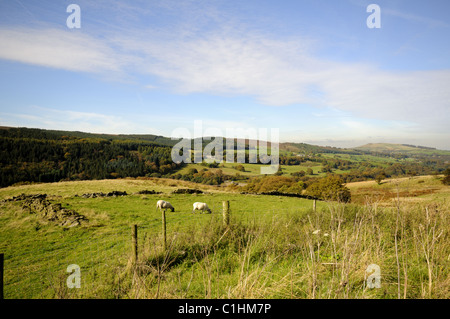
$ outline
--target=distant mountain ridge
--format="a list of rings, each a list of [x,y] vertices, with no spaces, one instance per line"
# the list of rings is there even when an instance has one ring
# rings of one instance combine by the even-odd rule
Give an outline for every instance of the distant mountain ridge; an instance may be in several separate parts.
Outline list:
[[[180,174],[180,170],[189,164],[173,160],[174,147],[181,139],[173,139],[167,137],[148,134],[99,134],[74,131],[66,131],[23,128],[0,127],[0,188],[18,183],[39,182],[53,182],[75,180],[162,177],[191,180],[220,186],[225,180],[242,179],[234,170],[225,175],[221,169],[216,172],[201,169],[202,175]],[[286,175],[289,170],[294,173],[293,168],[300,173],[302,168],[305,177],[307,169],[313,166],[320,169],[320,173],[334,173],[341,174],[348,180],[374,178],[381,172],[385,172],[386,176],[403,176],[407,174],[428,174],[445,171],[450,163],[450,151],[442,151],[430,148],[407,145],[382,143],[364,145],[358,148],[342,148],[312,145],[304,143],[279,143],[279,151],[280,168],[279,172]],[[257,142],[259,165],[264,163],[261,158],[272,152],[274,147],[267,143],[267,149]],[[214,137],[214,139],[205,138],[201,139],[201,147],[205,148],[223,138],[223,147],[230,147],[224,137]],[[196,157],[199,138],[190,140],[193,152],[189,155]],[[235,152],[232,162],[237,162],[239,145],[234,141]],[[250,163],[250,152],[246,151],[244,163]],[[246,139],[244,148],[249,149],[253,142]],[[218,168],[219,163],[213,163],[208,168]],[[302,162],[309,164],[301,167]],[[315,175],[313,171],[307,175]]]
[[[174,146],[179,140],[159,135],[147,134],[119,134],[97,133],[90,133],[78,131],[51,130],[35,128],[0,126],[0,136],[19,138],[27,138],[39,136],[41,138],[53,140],[69,137],[130,141],[138,141],[167,146]],[[280,151],[285,151],[297,153],[333,153],[356,154],[361,154],[361,152],[404,153],[413,153],[428,154],[434,152],[441,155],[450,155],[450,151],[441,150],[431,147],[406,144],[376,143],[370,143],[360,146],[352,148],[343,148],[327,146],[321,146],[305,143],[283,142],[279,144],[280,146]],[[211,140],[204,140],[202,144],[208,144]],[[247,138],[245,145],[248,146],[249,142]],[[270,147],[270,142],[267,142],[267,146]]]
[[[419,148],[423,149],[427,149],[436,150],[436,148],[430,147],[413,145],[409,144],[402,144],[382,143],[370,143],[360,146],[354,148],[358,149],[379,150],[385,149],[383,150],[407,150]]]

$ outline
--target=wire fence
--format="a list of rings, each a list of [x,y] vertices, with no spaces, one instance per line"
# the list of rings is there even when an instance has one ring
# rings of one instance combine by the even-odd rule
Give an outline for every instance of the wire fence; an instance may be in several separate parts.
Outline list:
[[[279,253],[295,251],[312,272],[319,267],[334,280],[342,274],[355,276],[357,285],[362,285],[365,278],[365,269],[374,262],[383,266],[383,287],[390,291],[400,284],[403,258],[408,261],[410,280],[408,287],[414,288],[413,296],[431,294],[432,288],[424,289],[427,273],[417,275],[413,282],[414,273],[430,269],[435,272],[433,276],[436,282],[448,274],[444,266],[448,261],[448,247],[444,243],[444,237],[448,228],[444,213],[423,216],[419,213],[412,217],[409,211],[404,216],[394,210],[387,209],[382,211],[354,209],[350,206],[340,206],[322,204],[316,213],[312,202],[310,208],[302,206],[290,209],[275,209],[247,210],[241,206],[233,213],[233,206],[228,210],[232,213],[226,218],[223,214],[227,207],[216,203],[211,214],[193,214],[189,211],[166,212],[165,224],[167,249],[176,249],[178,253],[196,246],[202,249],[208,246],[208,240],[220,240],[228,220],[234,233],[239,240],[254,234],[258,235],[261,240],[255,252],[271,250],[277,257]],[[134,298],[132,286],[133,255],[136,264],[152,267],[165,253],[162,217],[160,213],[143,214],[127,212],[127,218],[117,218],[107,225],[90,225],[84,228],[75,227],[66,231],[54,228],[40,236],[38,231],[32,241],[28,232],[19,241],[17,235],[0,243],[0,253],[4,254],[4,286],[3,297],[9,299],[56,298]],[[392,227],[399,216],[417,227],[406,228],[399,233]],[[435,252],[435,268],[421,256],[421,248],[428,257]],[[422,224],[430,228],[422,234],[413,231]],[[70,284],[76,283],[77,274],[82,283],[78,287],[72,288]],[[67,268],[71,265],[78,265],[80,274]],[[288,260],[297,268],[297,259],[293,258]],[[230,239],[230,247],[238,246]],[[244,230],[234,226],[244,224]],[[246,259],[245,252],[239,256]],[[132,231],[137,224],[137,232]],[[324,267],[332,269],[329,273]],[[431,223],[432,216],[435,223]]]
[[[155,218],[148,222],[137,224],[131,217],[129,221],[103,232],[97,230],[81,232],[69,231],[61,232],[57,238],[53,236],[48,238],[36,236],[33,240],[21,241],[11,239],[0,243],[0,251],[4,256],[3,274],[4,284],[3,290],[4,298],[13,299],[52,298],[87,297],[112,298],[119,297],[121,293],[120,282],[120,275],[129,268],[132,261],[135,248],[139,259],[144,258],[151,252],[161,252],[165,249],[163,243],[162,220]],[[175,238],[187,237],[194,238],[194,233],[199,230],[191,224],[186,226],[186,215],[171,215],[166,225],[167,233],[166,241],[170,244],[174,242]],[[76,265],[80,270],[81,286],[69,289],[72,272],[67,268],[71,265]],[[208,222],[220,220],[220,214],[213,214],[206,218]],[[190,218],[200,218],[199,214],[193,214]],[[137,232],[135,235],[132,228],[137,225]],[[133,247],[133,243],[137,243],[137,247]]]
[[[4,298],[12,299],[53,298],[118,298],[123,296],[124,288],[121,278],[130,266],[133,260],[134,251],[137,247],[137,258],[141,261],[154,253],[163,253],[165,248],[164,241],[169,245],[179,242],[192,244],[202,242],[204,229],[230,223],[230,210],[229,203],[225,202],[223,207],[218,205],[213,208],[214,214],[167,213],[166,226],[167,238],[164,238],[162,218],[154,218],[144,223],[134,220],[132,216],[121,224],[107,230],[95,229],[83,232],[71,231],[61,232],[57,238],[53,236],[40,238],[37,234],[33,241],[20,242],[16,241],[7,241],[0,244],[0,253],[4,253]],[[246,214],[232,215],[232,220],[247,224],[254,223],[262,218],[269,218],[273,223],[296,215],[298,212],[294,210],[270,210],[263,212],[247,212]],[[79,276],[82,283],[78,287],[70,288],[70,283],[74,281],[75,273],[67,267],[75,264],[80,270]],[[132,238],[134,225],[138,225],[136,237]],[[138,243],[136,248],[132,243]]]

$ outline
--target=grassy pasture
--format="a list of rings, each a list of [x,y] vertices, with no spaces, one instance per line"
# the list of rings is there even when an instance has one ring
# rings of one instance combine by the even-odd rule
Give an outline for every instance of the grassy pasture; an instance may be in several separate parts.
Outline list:
[[[362,155],[342,154],[338,154],[322,153],[322,156],[326,158],[331,158],[347,160],[354,162],[360,162],[358,163],[367,162],[377,165],[380,165],[386,167],[392,164],[396,163],[400,163],[406,161],[416,161],[412,158],[407,158],[402,160],[391,157],[382,157],[371,155],[366,154]]]
[[[399,199],[404,205],[409,203],[413,205],[424,203],[430,204],[435,203],[446,203],[450,197],[450,190],[448,186],[443,185],[441,181],[443,177],[441,174],[434,176],[422,176],[388,179],[383,180],[380,185],[373,181],[367,181],[348,183],[346,186],[351,190],[352,196],[352,202],[365,204],[367,197],[372,201],[376,200],[385,206],[394,206]]]
[[[449,298],[449,250],[448,239],[449,219],[448,187],[439,186],[437,177],[421,177],[396,181],[386,180],[380,185],[370,182],[348,184],[356,204],[318,202],[316,213],[312,209],[312,201],[289,197],[245,195],[228,192],[223,188],[166,179],[85,181],[17,186],[0,189],[0,200],[24,194],[46,193],[51,200],[85,215],[90,221],[74,228],[61,227],[37,215],[24,212],[20,202],[0,202],[0,251],[5,253],[5,298]],[[156,201],[161,198],[169,200],[177,210],[166,213],[168,250],[163,252],[161,214],[155,208]],[[381,267],[381,289],[369,289],[366,284],[366,269],[372,263]],[[81,289],[68,289],[66,267],[72,263],[81,266]],[[133,268],[131,262],[131,227],[134,223],[138,225],[138,262]],[[115,191],[125,191],[130,195],[122,197],[85,198],[78,196],[86,193]],[[204,201],[213,209],[213,214],[190,214],[194,201]],[[221,213],[223,200],[229,200],[232,218],[228,228],[223,225]],[[197,195],[171,194],[174,189],[183,187],[198,188],[206,193]],[[392,194],[394,188],[402,189],[397,203],[391,195],[382,197],[373,191]],[[138,195],[134,193],[144,189],[164,192],[157,195]],[[415,196],[409,196],[420,190],[425,193]]]
[[[244,167],[245,171],[239,171],[233,168],[239,164],[234,163],[224,163],[226,162],[220,164],[219,168],[209,168],[200,164],[193,164],[195,163],[188,164],[183,168],[176,173],[187,174],[190,168],[194,168],[199,171],[203,169],[207,169],[212,172],[220,169],[225,174],[230,175],[234,175],[238,173],[242,176],[252,177],[257,176],[261,176],[261,167],[267,166],[260,164],[254,164],[244,163],[240,164]],[[326,174],[321,172],[322,164],[311,162],[307,162],[300,165],[280,165],[282,170],[283,175],[290,176],[291,173],[298,172],[302,170],[306,172],[308,168],[312,169],[315,176],[325,176]],[[343,171],[336,170],[337,174],[338,173]]]
[[[78,228],[69,229],[56,226],[34,215],[24,215],[19,204],[11,202],[1,204],[0,209],[0,250],[6,254],[6,271],[14,269],[14,274],[10,273],[13,283],[6,286],[6,294],[13,298],[20,297],[54,297],[54,273],[66,278],[63,265],[78,263],[95,276],[108,276],[109,270],[102,266],[102,260],[118,257],[114,264],[126,266],[129,258],[130,246],[130,225],[139,224],[140,239],[152,236],[161,250],[161,214],[155,208],[156,200],[163,198],[172,202],[176,208],[176,212],[166,214],[168,239],[176,233],[192,236],[213,220],[221,219],[222,200],[229,200],[232,208],[233,219],[247,221],[257,217],[271,220],[271,213],[280,208],[277,202],[281,202],[283,210],[295,210],[313,205],[307,200],[291,198],[276,198],[269,196],[263,200],[259,197],[220,192],[210,187],[202,185],[202,189],[209,193],[196,195],[170,194],[180,186],[200,186],[193,183],[165,180],[110,180],[103,181],[68,182],[30,185],[6,188],[0,191],[0,199],[10,198],[22,194],[46,193],[54,201],[63,203],[64,207],[72,209],[89,218],[89,223]],[[85,198],[77,196],[85,193],[102,192],[106,193],[115,190],[127,191],[130,195],[144,189],[150,189],[164,193],[156,195],[131,195],[122,197],[100,198]],[[206,201],[213,210],[212,215],[191,214],[192,203],[196,201]],[[46,273],[48,285],[38,290],[28,289],[29,286],[38,286],[42,272]],[[17,279],[24,270],[27,275],[23,280]],[[94,292],[90,288],[87,296]]]

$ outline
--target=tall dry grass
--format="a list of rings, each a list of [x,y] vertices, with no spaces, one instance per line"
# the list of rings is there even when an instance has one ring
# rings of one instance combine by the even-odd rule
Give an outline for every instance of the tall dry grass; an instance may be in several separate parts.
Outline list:
[[[331,203],[323,210],[293,211],[287,214],[275,214],[271,220],[257,218],[241,221],[235,217],[228,228],[224,227],[219,219],[213,219],[206,225],[187,233],[172,234],[171,242],[167,251],[163,252],[160,237],[147,238],[144,251],[137,266],[132,273],[132,281],[126,297],[138,298],[450,298],[448,268],[450,256],[448,240],[448,204],[429,206],[408,205],[400,204],[393,208],[380,207],[378,200],[371,200],[364,207],[346,204]],[[366,269],[373,264],[378,265],[381,271],[381,288],[370,288],[366,282],[370,274]]]

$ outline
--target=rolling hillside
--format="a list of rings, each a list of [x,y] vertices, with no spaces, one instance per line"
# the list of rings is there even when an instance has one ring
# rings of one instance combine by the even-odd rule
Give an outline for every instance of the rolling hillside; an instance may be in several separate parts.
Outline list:
[[[409,154],[414,155],[431,155],[450,156],[450,151],[440,150],[434,148],[423,146],[418,146],[406,144],[401,144],[379,143],[371,143],[354,148],[355,150],[367,152],[395,153]]]
[[[237,151],[233,163],[212,164],[206,163],[176,165],[172,160],[171,155],[172,148],[178,141],[167,137],[152,135],[127,135],[97,134],[74,131],[63,131],[23,128],[0,127],[0,187],[6,187],[16,183],[108,179],[132,177],[163,177],[209,184],[219,185],[227,181],[241,181],[261,175],[262,163],[249,164],[249,151],[245,151],[245,164],[237,165]],[[319,146],[302,143],[280,143],[280,175],[301,177],[303,182],[307,183],[308,179],[324,177],[328,174],[340,174],[346,182],[368,180],[373,180],[379,175],[395,177],[441,173],[447,168],[450,162],[450,151],[443,151],[420,146],[389,144],[369,144],[353,149]],[[210,143],[212,139],[203,139],[202,144],[203,149]],[[192,150],[194,144],[196,140],[192,140]],[[267,152],[271,153],[269,144]],[[246,148],[250,145],[247,139]]]
[[[198,187],[193,183],[160,178],[142,180],[128,179],[66,182],[16,186],[0,189],[0,251],[5,255],[5,299],[99,298],[104,299],[164,298],[173,299],[247,298],[251,299],[280,298],[286,299],[337,298],[387,299],[399,297],[399,283],[404,299],[449,298],[448,241],[449,218],[448,189],[434,176],[396,180],[384,180],[381,186],[371,181],[348,185],[357,201],[353,204],[318,201],[316,207],[313,201],[304,198],[246,194],[206,185],[198,186],[204,193],[188,194],[176,192],[179,187]],[[374,263],[382,269],[381,289],[369,289],[365,286],[367,267]],[[167,245],[164,249],[161,212],[155,209],[155,202],[162,198],[170,200],[177,212],[165,214]],[[80,289],[69,289],[66,284],[68,279],[67,266],[73,264],[80,266],[82,277]],[[207,202],[213,214],[191,213],[194,201]],[[223,201],[229,201],[232,216],[228,225],[223,225]],[[137,225],[137,251],[132,247],[132,225]],[[118,196],[89,196],[113,192],[122,194]],[[79,219],[77,223],[67,220],[74,216]],[[134,262],[132,253],[138,255]]]

